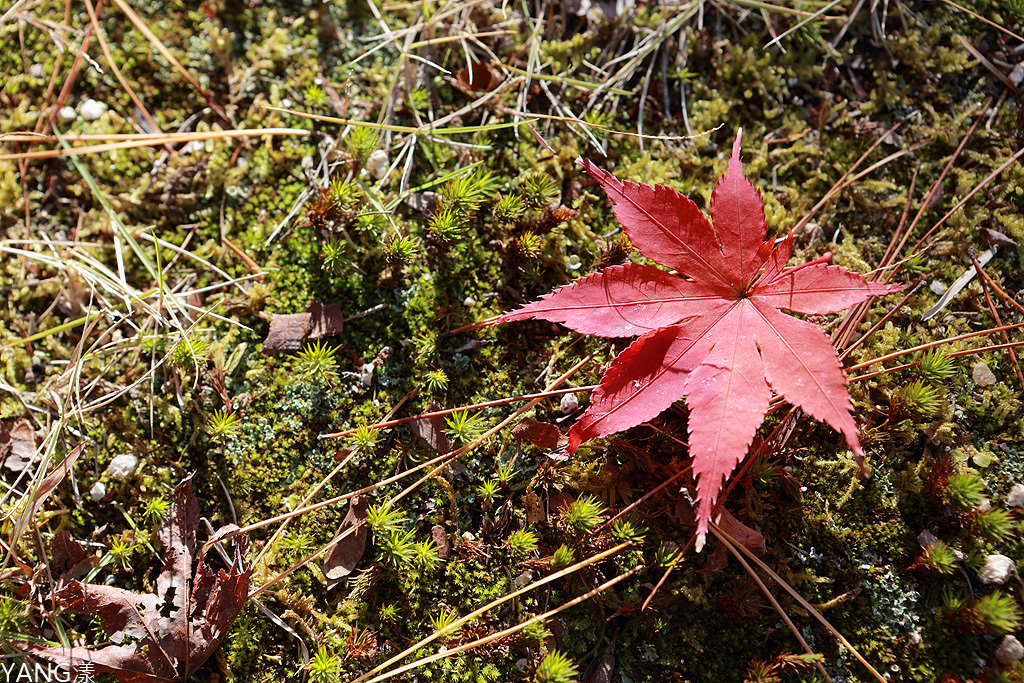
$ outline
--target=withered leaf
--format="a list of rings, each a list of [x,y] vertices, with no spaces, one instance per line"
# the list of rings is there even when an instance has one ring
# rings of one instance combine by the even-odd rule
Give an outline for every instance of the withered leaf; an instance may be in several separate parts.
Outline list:
[[[444,418],[440,416],[434,416],[407,423],[406,427],[416,436],[423,440],[435,451],[446,453],[452,450],[452,444],[444,431],[446,424]],[[430,403],[427,412],[438,412],[443,408],[435,401]]]
[[[457,75],[457,79],[460,86],[466,90],[476,92],[487,91],[491,90],[499,84],[502,80],[501,76],[483,62],[472,62],[460,70]]]
[[[11,471],[20,472],[27,468],[35,459],[36,439],[35,431],[30,421],[24,418],[20,418],[12,423],[0,423],[0,458],[4,458],[4,466]]]
[[[323,566],[325,576],[331,581],[336,581],[350,574],[354,569],[364,554],[368,532],[366,523],[369,500],[364,496],[354,496],[350,501],[349,510],[336,533],[335,538],[347,533],[329,552]]]
[[[324,304],[314,299],[304,313],[290,314],[273,314],[269,331],[263,345],[263,353],[272,354],[301,350],[304,342],[341,334],[343,329],[344,317],[339,304]]]
[[[109,586],[74,581],[56,592],[56,598],[69,612],[95,615],[114,645],[93,649],[82,647],[50,647],[29,643],[17,643],[21,652],[58,663],[76,680],[81,676],[107,672],[123,683],[182,681],[198,670],[214,651],[246,603],[250,573],[247,562],[248,540],[244,534],[235,538],[236,556],[229,571],[215,570],[205,562],[205,552],[200,554],[196,571],[192,575],[199,511],[189,476],[174,489],[171,507],[157,532],[164,556],[163,568],[157,579],[157,594],[143,594]],[[229,525],[220,529],[210,541],[221,539],[239,527]]]
[[[444,528],[440,525],[434,525],[431,529],[431,535],[432,539],[438,547],[438,554],[440,558],[446,560],[450,558],[451,554],[451,548]]]
[[[563,435],[556,425],[528,418],[524,418],[510,431],[516,439],[524,439],[543,450],[549,450],[558,447],[563,439]]]
[[[77,575],[80,569],[87,567],[91,567],[94,563],[95,558],[89,554],[85,547],[78,542],[67,530],[60,530],[55,534],[50,544],[50,552],[53,570],[63,581],[67,575]]]

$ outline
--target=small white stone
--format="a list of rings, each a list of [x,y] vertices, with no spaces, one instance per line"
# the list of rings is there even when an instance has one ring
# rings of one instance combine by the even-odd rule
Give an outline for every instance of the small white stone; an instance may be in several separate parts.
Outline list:
[[[99,119],[107,109],[107,105],[90,98],[83,103],[80,108],[80,113],[83,118],[88,121],[94,121]]]
[[[937,280],[933,280],[929,285],[929,289],[935,294],[940,296],[946,292],[946,286],[942,282]]]
[[[579,400],[575,393],[568,393],[563,395],[560,401],[560,408],[563,414],[569,414],[577,410],[579,404]]]
[[[471,542],[475,540],[475,537],[473,533],[469,531],[467,531],[463,533],[462,537],[467,541],[471,541]]]
[[[388,154],[383,150],[378,149],[373,151],[366,160],[365,167],[368,173],[378,180],[383,179],[387,174],[389,165]]]
[[[471,308],[477,304],[476,300],[472,296],[468,296],[463,300],[463,305],[468,308]]]
[[[1024,81],[1024,63],[1017,63],[1011,71],[1009,78],[1015,87],[1019,87],[1022,81]]]
[[[1007,496],[1006,501],[1007,506],[1012,507],[1018,507],[1024,505],[1024,485],[1016,482],[1011,488]]]
[[[59,109],[58,115],[63,122],[69,122],[74,121],[77,117],[77,113],[72,107],[68,106],[64,106]]]
[[[29,69],[28,74],[30,77],[37,78],[42,78],[45,74],[45,69],[43,65],[38,63],[32,65]]]
[[[107,471],[108,475],[114,479],[122,479],[127,477],[133,473],[139,461],[137,457],[131,454],[122,454],[115,457],[108,466]]]
[[[978,572],[978,577],[981,582],[987,584],[1004,584],[1013,572],[1015,568],[1015,562],[1010,558],[1000,554],[988,555],[985,565]]]
[[[985,361],[980,361],[974,365],[972,372],[972,377],[976,384],[983,388],[993,385],[998,380]]]
[[[290,99],[286,98],[281,101],[281,106],[284,108],[291,108],[293,105],[293,103]]]
[[[373,363],[365,363],[360,369],[360,381],[363,386],[368,388],[372,385],[374,376],[375,366]]]
[[[93,501],[97,502],[103,499],[106,495],[106,489],[105,485],[101,482],[97,481],[90,489],[90,496]]]
[[[975,510],[980,513],[986,513],[990,511],[992,507],[991,500],[987,498],[983,498],[978,504]]]
[[[1014,635],[1006,635],[995,652],[996,659],[1003,665],[1009,665],[1024,658],[1024,646]]]

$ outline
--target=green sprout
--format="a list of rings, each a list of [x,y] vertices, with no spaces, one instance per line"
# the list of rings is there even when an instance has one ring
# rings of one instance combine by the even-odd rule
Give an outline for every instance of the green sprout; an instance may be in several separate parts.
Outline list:
[[[564,544],[558,547],[553,554],[551,561],[551,568],[557,570],[563,569],[573,564],[575,560],[575,558],[573,550]]]
[[[303,93],[306,104],[315,108],[324,106],[327,102],[327,93],[319,85],[311,84],[305,88]]]
[[[361,161],[367,157],[377,144],[378,135],[376,130],[370,127],[364,126],[353,126],[343,140],[344,147],[353,158]]]
[[[134,552],[137,546],[122,538],[116,538],[111,541],[111,546],[108,552],[113,564],[127,570],[131,568],[131,556]]]
[[[315,546],[311,537],[305,533],[293,530],[287,530],[279,542],[282,550],[294,556],[302,558],[310,554],[315,550]]]
[[[308,665],[309,679],[311,683],[329,683],[336,680],[341,671],[341,663],[337,657],[328,653],[325,646],[321,644]]]
[[[439,549],[436,543],[433,540],[429,539],[414,544],[414,552],[413,563],[421,569],[428,571],[435,569],[441,564],[441,559]]]
[[[379,436],[378,430],[365,423],[360,423],[355,430],[349,437],[350,443],[364,453],[370,453],[375,449]]]
[[[643,542],[643,530],[635,527],[630,520],[620,519],[613,522],[611,532],[614,539],[620,542],[629,542],[635,544],[639,544]]]
[[[304,378],[317,380],[321,382],[337,379],[338,375],[338,364],[334,357],[336,349],[332,348],[320,339],[305,348],[297,354],[296,368],[300,376]]]
[[[973,605],[971,611],[975,623],[988,632],[996,634],[1003,634],[1011,632],[1017,629],[1021,622],[1021,611],[1014,596],[1004,594],[998,590],[977,600]]]
[[[984,483],[976,473],[964,471],[956,473],[948,477],[945,492],[946,498],[952,506],[962,511],[968,511],[976,509],[985,498],[984,493]]]
[[[515,250],[519,257],[526,259],[534,259],[542,254],[545,241],[543,237],[533,232],[526,232],[517,238],[514,244]]]
[[[335,238],[329,238],[321,245],[321,269],[326,272],[332,274],[337,274],[348,261],[346,246],[344,242]]]
[[[170,363],[179,370],[184,370],[190,367],[203,366],[208,358],[210,352],[209,343],[199,337],[190,336],[181,338],[172,349],[170,356]]]
[[[386,563],[396,567],[400,567],[413,561],[417,555],[416,544],[413,540],[415,530],[403,530],[399,528],[393,528],[386,532],[380,545],[383,559]]]
[[[561,516],[562,522],[567,530],[574,535],[580,535],[591,532],[604,521],[604,507],[597,501],[589,496],[582,496],[563,510]]]
[[[674,543],[666,542],[660,545],[655,553],[654,564],[661,568],[667,568],[675,563],[680,556],[678,547]]]
[[[435,632],[444,634],[450,630],[459,617],[456,613],[446,608],[441,607],[436,614],[431,614],[428,616],[431,626]]]
[[[489,480],[480,484],[477,489],[477,493],[488,505],[492,505],[500,490],[500,483],[496,480]]]
[[[158,523],[164,516],[166,512],[170,509],[171,503],[161,495],[159,495],[147,501],[143,511],[143,517],[152,524]]]
[[[536,171],[525,178],[522,185],[522,193],[525,203],[530,207],[536,209],[546,208],[556,202],[560,193],[557,181],[549,175]]]
[[[8,643],[25,633],[28,623],[28,615],[25,608],[25,603],[9,597],[0,597],[0,634]]]
[[[434,240],[441,244],[449,244],[462,236],[464,231],[464,220],[453,207],[445,206],[434,213],[429,222],[429,231]]]
[[[438,369],[428,372],[424,378],[424,387],[431,393],[437,393],[442,391],[447,388],[449,381],[448,377],[443,370]]]
[[[923,415],[930,415],[936,413],[941,408],[941,400],[937,389],[921,379],[917,379],[895,392],[891,402],[894,408],[902,412]]]
[[[330,188],[330,195],[338,207],[344,210],[350,210],[355,208],[359,203],[362,197],[360,187],[354,182],[346,181],[337,176],[331,181]]]
[[[951,574],[955,572],[957,567],[957,559],[953,550],[945,543],[941,541],[937,541],[927,547],[922,554],[921,562],[930,569],[940,574]]]
[[[508,462],[498,462],[496,474],[498,482],[503,486],[507,486],[509,482],[513,479],[517,471],[514,464],[510,461]]]
[[[519,529],[511,534],[506,542],[510,552],[514,556],[522,556],[527,555],[537,549],[539,544],[539,539],[536,533],[530,530],[524,529]]]
[[[476,212],[484,201],[494,190],[496,182],[491,173],[476,170],[472,172],[455,178],[445,183],[440,192],[442,205],[462,217],[467,217]]]
[[[471,442],[481,437],[487,429],[487,424],[483,417],[465,410],[460,410],[445,417],[446,425],[445,433],[456,442],[464,444]]]
[[[517,194],[509,194],[505,195],[501,195],[495,204],[492,211],[495,220],[501,223],[512,223],[520,219],[525,212],[525,206],[522,197]]]
[[[405,515],[399,510],[392,507],[390,503],[386,502],[382,504],[375,504],[368,507],[367,514],[367,522],[376,534],[384,535],[405,525],[406,521]]]
[[[1015,535],[1017,524],[1014,516],[1005,509],[993,508],[987,511],[978,513],[973,520],[974,526],[981,535],[993,543],[1000,543]]]
[[[414,237],[406,235],[407,236],[397,236],[388,241],[384,248],[384,256],[390,265],[407,265],[413,262],[420,254],[420,247]]]
[[[207,433],[213,441],[221,443],[232,437],[238,430],[242,426],[236,413],[227,409],[219,409],[209,416],[206,428]]]
[[[578,670],[574,663],[567,656],[556,650],[547,655],[538,667],[535,676],[536,683],[569,683],[578,677]]]
[[[950,357],[946,352],[938,349],[932,349],[923,355],[917,368],[918,373],[926,379],[933,381],[939,382],[950,379],[957,371],[955,359]]]
[[[389,603],[382,606],[378,612],[380,621],[389,623],[397,620],[399,611],[396,603]]]

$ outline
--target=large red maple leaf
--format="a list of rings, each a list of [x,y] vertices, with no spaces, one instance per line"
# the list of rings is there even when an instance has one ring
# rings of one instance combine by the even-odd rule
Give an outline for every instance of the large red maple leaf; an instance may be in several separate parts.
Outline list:
[[[807,314],[833,313],[878,295],[899,291],[903,286],[871,282],[862,275],[817,261],[784,271],[792,251],[792,233],[777,244],[766,238],[766,221],[760,193],[743,175],[740,159],[741,131],[736,138],[726,172],[715,186],[710,203],[710,222],[692,201],[669,187],[622,181],[588,161],[578,161],[609,195],[616,215],[634,246],[646,257],[680,273],[682,277],[648,265],[628,263],[587,275],[499,319],[504,322],[535,318],[561,323],[576,331],[613,338],[641,335],[608,367],[592,397],[592,403],[570,430],[567,451],[573,453],[583,441],[615,433],[650,420],[684,395],[689,412],[689,447],[697,486],[698,550],[703,544],[710,516],[725,481],[745,456],[766,413],[772,390],[816,419],[840,430],[854,454],[862,456],[844,369],[829,338],[815,325],[782,313],[780,309]]]

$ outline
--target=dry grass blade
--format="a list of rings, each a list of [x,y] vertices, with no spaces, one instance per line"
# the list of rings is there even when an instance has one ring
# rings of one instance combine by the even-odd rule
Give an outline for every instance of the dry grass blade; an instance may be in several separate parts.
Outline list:
[[[752,577],[765,597],[769,600],[773,607],[785,622],[787,626],[797,639],[808,655],[815,654],[788,615],[758,575],[750,566],[737,549],[736,545],[741,545],[719,527],[717,523],[712,522],[709,527],[712,532],[718,539],[740,563],[748,574]],[[830,683],[832,679],[820,662],[816,662],[817,668]]]
[[[549,575],[489,603],[452,623],[447,628],[447,632],[452,632],[490,610],[515,598],[605,559],[609,558],[628,547],[631,543],[625,542],[598,554]],[[355,679],[352,683],[359,683],[392,665],[444,635],[443,631],[435,633],[425,638]]]
[[[180,63],[157,36],[149,28],[124,0],[112,0],[129,20],[150,42],[204,99],[213,111],[226,123],[233,126],[233,123],[225,112],[209,93],[199,85],[198,81]]]
[[[714,532],[730,542],[732,549],[737,549],[769,576],[772,580],[789,594],[836,638],[838,642],[866,668],[879,683],[887,683],[887,679],[868,663],[852,644],[840,633],[808,602],[796,591],[747,548],[719,528]]]
[[[307,130],[287,128],[269,128],[267,129],[234,129],[215,131],[184,133],[146,134],[129,134],[102,136],[64,136],[65,140],[70,141],[100,138],[105,139],[118,138],[118,142],[82,147],[71,147],[20,153],[0,154],[0,161],[55,158],[98,153],[122,149],[165,145],[200,140],[258,137],[281,135],[296,136],[306,136],[315,134]],[[57,139],[46,136],[39,136],[31,134],[9,134],[0,137],[0,142],[14,142],[44,139]]]
[[[364,683],[378,683],[419,667],[436,660],[471,650],[514,634],[526,628],[535,623],[546,621],[559,613],[591,598],[601,593],[622,581],[638,573],[645,568],[641,565],[634,568],[610,580],[554,609],[532,618],[515,626],[454,648],[423,658],[371,679]],[[363,683],[363,678],[357,680]]]

